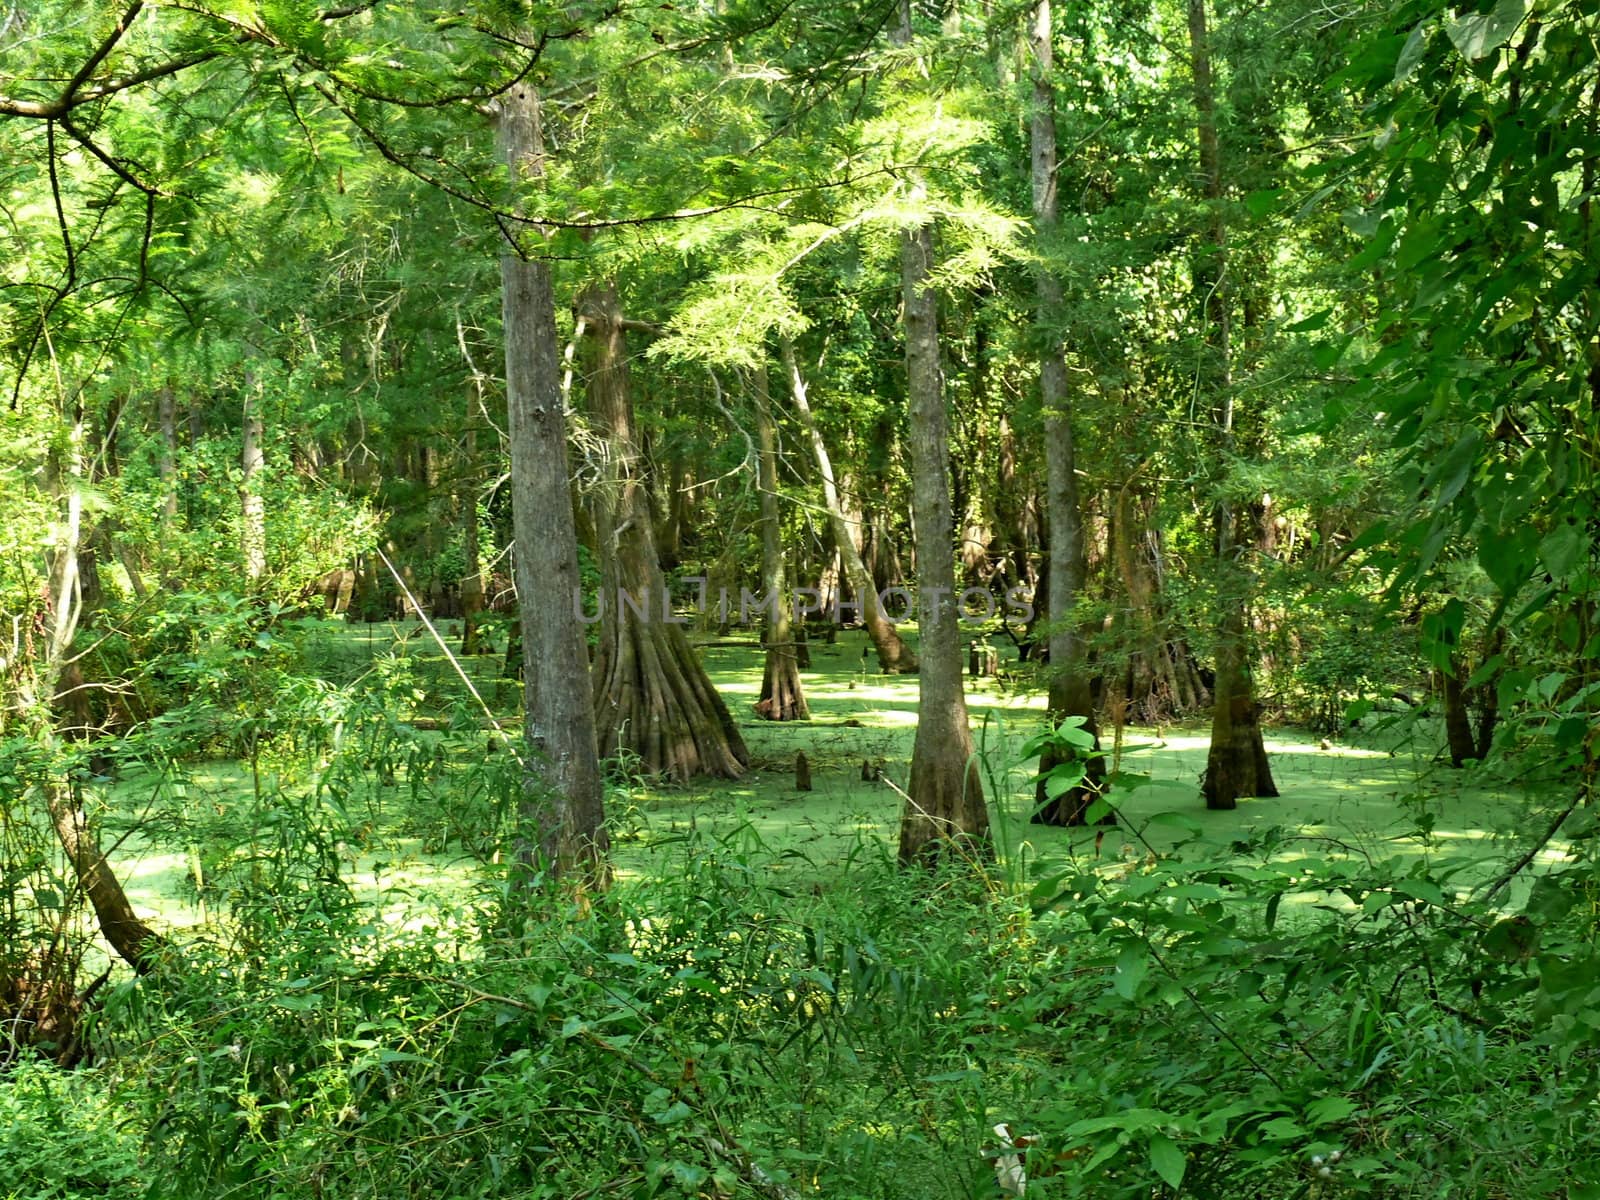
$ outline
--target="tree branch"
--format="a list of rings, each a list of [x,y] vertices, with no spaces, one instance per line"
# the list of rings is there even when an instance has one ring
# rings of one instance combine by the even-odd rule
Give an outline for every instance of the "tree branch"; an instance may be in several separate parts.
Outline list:
[[[68,82],[62,94],[63,103],[68,104],[100,64],[115,47],[128,30],[143,6],[143,0],[133,0],[111,32],[90,55]]]
[[[57,119],[62,129],[121,179],[147,196],[152,198],[164,195],[157,187],[143,182],[117,161],[104,152],[93,140],[74,125],[69,116],[64,114]]]

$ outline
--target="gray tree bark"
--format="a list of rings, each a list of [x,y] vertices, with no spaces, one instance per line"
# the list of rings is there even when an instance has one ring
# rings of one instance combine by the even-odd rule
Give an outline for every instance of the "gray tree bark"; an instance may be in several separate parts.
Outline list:
[[[579,585],[578,557],[569,483],[566,429],[552,283],[548,263],[524,256],[509,237],[501,261],[516,576],[524,663],[526,767],[516,854],[527,867],[536,863],[558,876],[576,873],[595,888],[608,885],[610,874],[586,641],[575,606]],[[497,138],[514,186],[536,179],[543,173],[543,148],[537,95],[528,83],[516,85],[500,99],[495,118]]]
[[[988,816],[980,774],[974,756],[963,685],[963,669],[955,583],[953,505],[950,491],[948,422],[940,361],[937,297],[928,282],[934,259],[932,226],[925,224],[904,232],[901,241],[902,312],[905,331],[914,535],[918,589],[917,614],[920,634],[919,709],[907,798],[900,825],[899,858],[902,865],[951,857],[987,856],[991,851]],[[899,46],[911,43],[910,0],[901,0],[899,24],[892,38]]]
[[[73,417],[64,458],[52,462],[50,472],[61,514],[51,548],[47,589],[47,633],[41,665],[22,678],[16,703],[35,746],[47,756],[59,748],[63,737],[53,714],[59,709],[78,713],[74,723],[85,733],[88,721],[83,679],[73,661],[72,646],[83,610],[79,563],[83,531],[83,423],[81,411]],[[80,789],[53,769],[43,786],[51,824],[111,948],[141,974],[155,967],[164,941],[136,915],[118,879],[101,851],[97,833],[84,811]]]
[[[953,554],[954,525],[948,474],[948,422],[939,360],[937,298],[927,282],[933,259],[932,229],[925,225],[903,235],[901,251],[902,295],[905,328],[920,642],[919,707],[907,800],[900,827],[899,858],[902,863],[933,860],[953,854],[966,856],[989,853],[989,823],[980,773],[975,760],[965,700]]]
[[[259,476],[264,466],[262,402],[255,373],[247,368],[244,379],[240,492],[242,521],[241,528],[241,553],[246,581],[252,586],[258,585],[266,572],[266,545],[264,500],[260,492]]]
[[[1082,511],[1076,473],[1072,396],[1059,329],[1064,289],[1047,264],[1036,275],[1036,321],[1040,338],[1040,387],[1046,431],[1050,683],[1047,720],[1054,725],[1069,716],[1081,717],[1099,747],[1089,672],[1080,629],[1083,620],[1074,612],[1087,578]],[[1031,126],[1031,165],[1034,220],[1040,239],[1046,241],[1058,226],[1057,154],[1053,71],[1053,32],[1050,0],[1037,0],[1031,32],[1033,107]],[[1051,800],[1042,781],[1037,785],[1034,821],[1054,825],[1081,825],[1104,780],[1103,761],[1096,756],[1086,762],[1084,782]],[[1061,763],[1057,753],[1046,752],[1039,762],[1041,777]]]

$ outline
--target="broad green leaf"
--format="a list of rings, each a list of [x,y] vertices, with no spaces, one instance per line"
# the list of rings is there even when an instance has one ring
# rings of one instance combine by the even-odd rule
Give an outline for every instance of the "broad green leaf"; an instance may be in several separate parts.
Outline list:
[[[1465,683],[1466,688],[1474,688],[1479,687],[1493,680],[1505,667],[1505,655],[1496,654],[1487,659],[1475,669]]]
[[[1039,756],[1050,742],[1050,732],[1046,731],[1035,735],[1027,740],[1020,749],[1021,760],[1025,760]]]
[[[1442,890],[1430,881],[1417,879],[1398,880],[1394,886],[1395,891],[1412,898],[1422,900],[1437,906],[1443,906],[1446,901]]]
[[[1437,484],[1440,490],[1434,501],[1436,507],[1442,508],[1450,504],[1464,489],[1471,476],[1482,440],[1481,434],[1474,428],[1463,434],[1424,483],[1425,488]]]
[[[680,1124],[690,1118],[693,1114],[692,1109],[682,1101],[675,1101],[661,1112],[653,1114],[653,1121],[662,1126],[671,1126]]]
[[[384,1048],[379,1048],[374,1051],[362,1055],[351,1065],[350,1072],[352,1076],[358,1076],[378,1066],[402,1063],[411,1063],[432,1065],[432,1060],[416,1054]]]
[[[1359,208],[1351,208],[1341,214],[1341,220],[1348,229],[1358,237],[1369,238],[1377,231],[1382,214],[1374,210]]]
[[[1201,824],[1189,815],[1174,811],[1164,811],[1152,815],[1147,822],[1147,827],[1174,828],[1193,836],[1197,836],[1203,832]]]
[[[685,1193],[704,1194],[698,1190],[710,1177],[710,1172],[700,1165],[676,1160],[670,1166],[675,1181]]]
[[[1258,219],[1267,215],[1276,209],[1286,193],[1284,188],[1263,190],[1250,193],[1244,199],[1245,206],[1252,216]]]
[[[1053,800],[1070,791],[1081,783],[1085,776],[1085,763],[1067,763],[1053,769],[1045,778],[1045,792],[1048,798]]]
[[[1156,1126],[1171,1124],[1175,1118],[1172,1114],[1156,1109],[1132,1107],[1104,1116],[1084,1119],[1068,1126],[1064,1133],[1070,1138],[1079,1138],[1110,1129],[1133,1133]]]
[[[1554,530],[1540,541],[1538,553],[1540,560],[1555,579],[1563,581],[1569,579],[1590,550],[1590,542],[1584,530],[1576,524],[1565,524]]]
[[[1491,335],[1500,333],[1530,318],[1536,309],[1532,297],[1522,297],[1495,322],[1490,331]]]
[[[1149,1152],[1151,1164],[1156,1172],[1167,1185],[1175,1189],[1181,1185],[1186,1170],[1187,1160],[1182,1150],[1167,1136],[1159,1132],[1151,1135],[1149,1143]]]
[[[1306,1107],[1306,1119],[1310,1126],[1315,1128],[1347,1119],[1358,1110],[1357,1104],[1343,1096],[1328,1096],[1315,1101]]]
[[[1340,185],[1336,184],[1323,187],[1311,195],[1296,213],[1295,220],[1302,220],[1309,216],[1326,198],[1338,191]]]
[[[1566,885],[1560,876],[1546,876],[1536,878],[1524,909],[1527,914],[1549,921],[1555,921],[1566,915],[1576,903],[1576,897],[1571,888]]]
[[[1149,964],[1148,948],[1141,943],[1132,942],[1125,944],[1118,956],[1115,971],[1114,988],[1119,995],[1128,1000],[1134,999],[1139,986],[1148,974]]]
[[[1402,48],[1395,67],[1394,82],[1398,83],[1403,82],[1410,77],[1425,53],[1433,18],[1425,18],[1414,27]]]
[[[1064,724],[1056,730],[1056,738],[1080,749],[1093,749],[1095,741],[1095,736],[1085,729]]]
[[[1514,530],[1499,536],[1484,537],[1479,541],[1478,562],[1502,595],[1513,595],[1526,583],[1533,569],[1533,557],[1526,530]]]
[[[1596,980],[1600,978],[1600,961],[1592,957],[1569,958],[1565,955],[1543,955],[1538,961],[1540,988],[1552,997],[1568,996],[1586,1000],[1596,985]]]
[[[1066,872],[1052,874],[1041,879],[1034,885],[1029,894],[1030,903],[1036,906],[1045,903],[1060,894],[1062,884],[1066,877]]]
[[[1448,36],[1462,56],[1470,60],[1481,59],[1505,44],[1521,23],[1526,13],[1526,0],[1500,0],[1490,12],[1465,14],[1455,19],[1447,28]]]
[[[1326,326],[1335,311],[1331,308],[1325,308],[1309,316],[1285,327],[1285,332],[1313,332]]]
[[[1563,752],[1576,750],[1586,740],[1589,729],[1589,722],[1585,716],[1568,716],[1559,721],[1553,741],[1557,750]]]

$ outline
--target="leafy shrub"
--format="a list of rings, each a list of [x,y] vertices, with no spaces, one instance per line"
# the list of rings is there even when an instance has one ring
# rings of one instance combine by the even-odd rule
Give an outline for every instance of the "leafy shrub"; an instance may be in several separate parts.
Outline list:
[[[849,895],[793,886],[747,838],[697,848],[675,875],[619,890],[587,912],[505,894],[484,909],[476,940],[449,942],[361,923],[351,910],[250,957],[198,954],[180,977],[123,991],[115,1015],[130,1103],[147,1133],[148,1168],[172,1196],[307,1196],[837,1195],[910,1198],[986,1194],[994,1188],[995,1123],[1028,1138],[1029,1197],[1575,1195],[1600,1147],[1589,1113],[1600,1056],[1591,1018],[1599,988],[1592,928],[1577,916],[1600,891],[1585,866],[1545,880],[1511,919],[1453,889],[1450,866],[1397,868],[1316,856],[1286,861],[1283,835],[1271,832],[1239,858],[1200,853],[1064,863],[1035,880],[1028,902],[961,869],[907,877],[884,858],[856,863]]]
[[[99,1088],[99,1080],[91,1073],[76,1075],[25,1060],[10,1067],[0,1079],[0,1200],[73,1200],[94,1195],[112,1200],[130,1200],[143,1194],[144,1176],[140,1168],[138,1137],[122,1125],[108,1095]]]

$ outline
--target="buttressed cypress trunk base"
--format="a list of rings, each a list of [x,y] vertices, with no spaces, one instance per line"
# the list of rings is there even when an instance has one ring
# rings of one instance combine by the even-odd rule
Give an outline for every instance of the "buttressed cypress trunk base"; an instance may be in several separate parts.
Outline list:
[[[1280,795],[1271,775],[1259,719],[1259,712],[1242,649],[1235,643],[1232,647],[1219,648],[1214,699],[1212,733],[1202,790],[1208,809],[1232,810],[1240,797],[1268,798]]]
[[[672,613],[654,542],[651,507],[643,479],[643,461],[634,427],[623,316],[614,283],[591,285],[579,300],[590,347],[588,395],[596,432],[607,441],[610,476],[595,488],[593,505],[602,579],[602,620],[593,670],[595,723],[600,756],[634,755],[645,772],[682,781],[698,776],[739,777],[750,760],[737,726]],[[622,601],[624,595],[640,601],[637,607]]]
[[[788,602],[787,572],[783,552],[779,506],[777,429],[771,409],[767,373],[764,367],[755,372],[752,382],[756,407],[759,453],[760,517],[763,563],[763,589],[769,603],[764,639],[766,647],[762,686],[756,709],[758,716],[775,721],[804,720],[810,718],[800,675],[802,643],[798,639]]]

